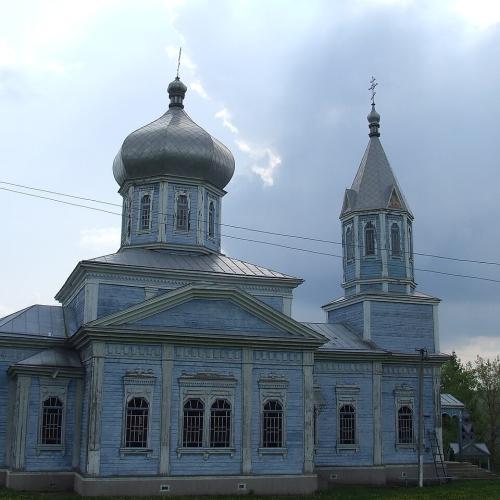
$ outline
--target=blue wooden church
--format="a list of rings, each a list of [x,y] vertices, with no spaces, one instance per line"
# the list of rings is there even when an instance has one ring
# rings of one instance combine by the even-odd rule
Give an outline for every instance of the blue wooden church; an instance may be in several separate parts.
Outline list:
[[[114,160],[113,171],[123,202],[121,247],[115,254],[79,262],[56,296],[59,306],[34,305],[0,319],[0,484],[23,490],[72,490],[85,495],[149,495],[263,493],[305,493],[348,482],[380,484],[416,476],[419,396],[417,347],[427,349],[423,385],[426,475],[433,467],[433,450],[428,436],[441,433],[440,398],[440,365],[447,357],[439,353],[437,298],[416,291],[413,255],[413,215],[386,157],[379,138],[380,117],[373,104],[369,117],[369,142],[351,188],[346,190],[340,217],[343,241],[344,296],[324,305],[326,323],[300,323],[291,317],[292,297],[300,279],[221,254],[220,222],[224,190],[235,170],[232,153],[190,118],[183,108],[187,87],[177,78],[169,85],[170,109],[153,122],[128,135]]]

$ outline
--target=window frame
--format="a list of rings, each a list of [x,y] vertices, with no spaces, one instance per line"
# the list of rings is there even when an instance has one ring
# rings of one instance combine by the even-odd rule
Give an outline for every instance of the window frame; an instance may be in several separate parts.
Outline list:
[[[153,198],[154,190],[153,188],[149,188],[145,189],[144,188],[139,190],[138,212],[137,234],[146,234],[151,233],[152,227]],[[143,215],[143,200],[145,196],[149,196],[149,201],[148,212],[149,214],[148,227],[143,227],[142,223]]]
[[[354,226],[352,222],[346,224],[344,233],[345,251],[345,260],[347,264],[351,263],[355,261],[355,251],[354,244],[355,246],[354,237]],[[348,238],[348,232],[352,235]],[[350,244],[349,239],[352,239]]]
[[[186,234],[190,232],[191,226],[191,221],[190,223],[191,215],[191,198],[190,193],[188,189],[175,188],[174,207],[174,221],[173,228],[174,232],[179,233]],[[182,195],[186,197],[186,227],[178,227],[178,217],[179,199]]]
[[[363,223],[363,254],[365,258],[377,258],[377,225],[375,220],[370,219]],[[373,253],[367,253],[367,229],[373,231]]]
[[[218,211],[217,206],[217,202],[215,198],[208,196],[207,223],[207,237],[209,240],[216,241],[217,237],[217,215]],[[211,235],[211,212],[210,207],[213,207],[213,232]]]
[[[394,392],[395,399],[394,402],[395,405],[394,410],[394,430],[395,434],[394,439],[396,450],[401,450],[410,449],[415,450],[417,445],[416,438],[415,400],[415,389],[407,384],[402,384],[395,387]],[[399,442],[399,409],[404,406],[409,407],[412,411],[412,433],[413,441],[410,443],[405,443]]]
[[[335,387],[336,397],[336,448],[338,452],[346,450],[355,451],[359,451],[359,437],[358,414],[358,400],[360,391],[360,387],[355,385],[338,385]],[[341,440],[340,411],[342,407],[348,405],[354,407],[354,443],[342,443]]]
[[[400,259],[403,257],[402,238],[402,234],[401,225],[399,221],[393,220],[389,220],[389,230],[390,252],[391,258],[396,259]],[[393,229],[394,226],[396,226],[398,233],[399,246],[398,247],[398,253],[394,253]]]

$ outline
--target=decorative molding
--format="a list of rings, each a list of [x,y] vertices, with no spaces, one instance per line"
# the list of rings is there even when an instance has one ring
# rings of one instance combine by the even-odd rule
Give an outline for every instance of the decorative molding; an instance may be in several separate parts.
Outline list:
[[[415,395],[415,388],[405,383],[398,385],[395,386],[394,390],[394,394],[396,397],[403,398],[413,398]]]
[[[399,365],[383,364],[383,375],[410,376],[416,376],[418,373],[418,366],[405,366]],[[432,367],[425,367],[424,370],[424,376],[432,376]]]
[[[302,364],[302,352],[284,351],[277,351],[255,350],[254,353],[254,362],[286,363],[288,365],[293,364],[298,365]]]
[[[181,376],[178,379],[179,385],[183,387],[198,388],[212,388],[216,389],[225,388],[234,388],[237,383],[237,379],[231,374],[227,375],[209,371],[194,373],[182,372]],[[189,394],[194,394],[191,390]]]
[[[175,359],[180,359],[189,360],[196,359],[203,360],[226,361],[234,361],[236,362],[241,360],[241,350],[237,349],[211,348],[185,346],[175,346]]]
[[[118,357],[152,359],[150,358],[161,359],[161,345],[128,344],[106,343],[106,350],[105,352],[107,357]]]
[[[315,365],[316,369],[315,372],[323,372],[346,373],[351,373],[355,374],[364,373],[371,373],[372,369],[372,365],[371,362],[362,363],[354,362],[344,362],[326,361],[320,360],[322,361],[316,361]]]

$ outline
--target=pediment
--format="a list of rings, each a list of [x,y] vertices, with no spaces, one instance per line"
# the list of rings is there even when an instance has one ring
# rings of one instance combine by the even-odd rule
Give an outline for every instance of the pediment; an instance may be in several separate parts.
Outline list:
[[[122,326],[136,329],[183,330],[243,335],[253,337],[297,337],[306,340],[327,341],[323,336],[278,311],[238,288],[203,285],[188,285],[148,300],[127,309],[93,321],[87,326],[96,327],[113,327]]]

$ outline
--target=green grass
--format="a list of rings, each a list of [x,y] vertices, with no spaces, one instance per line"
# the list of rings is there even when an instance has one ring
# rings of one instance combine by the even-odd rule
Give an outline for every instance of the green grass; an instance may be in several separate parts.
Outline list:
[[[340,486],[334,489],[314,495],[308,496],[267,497],[251,496],[251,500],[275,500],[279,499],[286,500],[300,499],[323,500],[362,500],[366,499],[375,500],[391,499],[396,500],[408,500],[412,499],[425,500],[445,499],[449,500],[490,499],[500,500],[500,480],[476,480],[474,481],[459,481],[440,486],[431,486],[420,489],[413,487],[377,487],[355,486]],[[0,500],[33,500],[37,499],[72,500],[87,498],[96,500],[110,497],[81,497],[71,494],[42,493],[38,494],[17,492],[0,488]],[[225,497],[173,497],[182,500],[195,500],[199,498],[204,500],[215,499],[228,500],[235,499],[242,500],[242,496],[227,496]],[[166,498],[166,495],[161,497],[112,497],[115,499],[132,500],[136,498],[143,500],[154,498]]]

